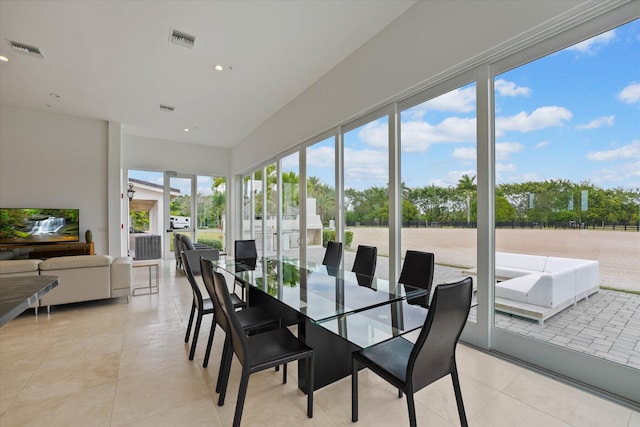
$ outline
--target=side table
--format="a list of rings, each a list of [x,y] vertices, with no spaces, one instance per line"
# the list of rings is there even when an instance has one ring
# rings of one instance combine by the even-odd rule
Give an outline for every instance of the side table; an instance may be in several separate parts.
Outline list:
[[[132,269],[147,267],[148,269],[148,287],[132,288],[132,296],[140,295],[144,295],[142,294],[136,294],[136,291],[142,290],[146,291],[144,294],[153,294],[159,292],[159,260],[144,260],[136,261],[134,260],[132,264]],[[155,267],[155,285],[152,284],[152,268]]]

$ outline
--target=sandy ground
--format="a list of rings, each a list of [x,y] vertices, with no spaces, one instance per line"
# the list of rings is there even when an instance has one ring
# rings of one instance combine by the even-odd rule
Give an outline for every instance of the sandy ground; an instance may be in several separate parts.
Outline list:
[[[624,289],[640,290],[640,232],[628,231],[579,230],[526,230],[500,229],[496,232],[496,251],[596,260],[600,261],[600,275],[601,285]],[[408,249],[429,251],[434,253],[437,264],[452,265],[464,267],[476,267],[476,229],[451,229],[431,228],[429,229],[402,229],[402,253]],[[354,251],[358,244],[377,246],[379,255],[388,256],[389,251],[388,230],[384,228],[350,228],[354,233],[352,247]]]

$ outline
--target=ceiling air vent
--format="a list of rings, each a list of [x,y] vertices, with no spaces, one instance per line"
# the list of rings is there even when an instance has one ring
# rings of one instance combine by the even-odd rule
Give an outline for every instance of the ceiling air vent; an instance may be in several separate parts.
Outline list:
[[[175,107],[167,105],[160,104],[159,106],[160,110],[167,112],[174,112],[175,108]]]
[[[44,58],[43,55],[38,47],[32,46],[14,41],[8,40],[9,43],[13,49],[15,51],[19,53],[31,56],[40,58]]]
[[[190,35],[186,33],[176,30],[172,28],[170,34],[169,41],[176,44],[189,48],[193,48],[195,41],[195,36]]]

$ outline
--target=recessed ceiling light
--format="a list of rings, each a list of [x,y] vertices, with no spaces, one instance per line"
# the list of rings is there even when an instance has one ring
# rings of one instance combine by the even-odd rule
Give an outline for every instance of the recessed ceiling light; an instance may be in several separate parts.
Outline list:
[[[4,62],[8,62],[9,60],[8,58],[4,56],[0,56],[0,61]]]
[[[215,65],[214,68],[215,70],[219,71],[223,71],[224,69],[224,67],[222,65],[218,64],[219,65]]]
[[[186,132],[189,132],[191,130],[188,128],[184,128],[185,133]]]

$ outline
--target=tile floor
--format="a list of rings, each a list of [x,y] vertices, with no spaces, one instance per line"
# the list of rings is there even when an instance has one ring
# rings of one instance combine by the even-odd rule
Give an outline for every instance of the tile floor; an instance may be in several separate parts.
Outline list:
[[[183,342],[191,301],[191,294],[184,276],[176,273],[172,262],[164,262],[161,269],[160,294],[133,296],[127,305],[123,299],[56,307],[49,316],[26,313],[0,329],[0,427],[37,425],[62,426],[231,426],[239,376],[238,363],[234,363],[225,406],[219,407],[214,403],[217,369],[223,338],[222,332],[216,335],[210,368],[204,370],[201,365],[209,329],[207,320],[201,331],[195,361],[188,361],[188,346]],[[519,367],[461,344],[457,351],[465,406],[470,426],[640,426],[640,413]],[[271,370],[251,376],[242,426],[350,426],[350,382],[348,378],[316,391],[313,419],[306,419],[306,398],[297,389],[294,375],[287,385],[281,385],[281,374]],[[397,398],[396,391],[370,372],[363,370],[360,380],[360,426],[408,426],[406,400]],[[445,378],[416,394],[418,425],[441,426],[459,425],[451,381]],[[145,287],[147,278],[136,271],[136,283]]]

